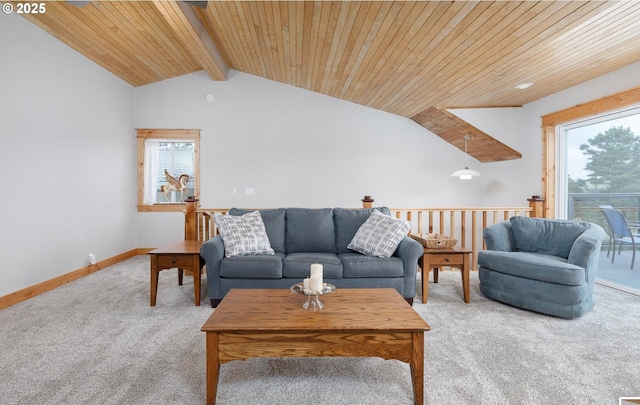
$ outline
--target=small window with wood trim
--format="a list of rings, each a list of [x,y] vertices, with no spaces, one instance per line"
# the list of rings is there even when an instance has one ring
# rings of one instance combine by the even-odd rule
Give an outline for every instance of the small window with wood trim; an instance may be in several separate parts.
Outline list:
[[[199,150],[200,130],[194,129],[137,129],[138,183],[138,211],[180,211],[184,209],[184,200],[190,197],[197,197],[199,193]]]

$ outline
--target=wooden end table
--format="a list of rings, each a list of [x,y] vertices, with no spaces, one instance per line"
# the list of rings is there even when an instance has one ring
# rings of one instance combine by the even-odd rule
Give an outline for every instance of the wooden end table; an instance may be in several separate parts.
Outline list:
[[[470,297],[469,276],[470,268],[470,257],[472,250],[459,247],[444,249],[433,249],[425,247],[423,255],[418,264],[422,270],[422,303],[426,303],[428,299],[428,292],[429,272],[433,268],[434,279],[434,283],[438,283],[438,275],[440,267],[447,266],[460,269],[461,273],[463,288],[463,298],[465,303],[470,303]]]
[[[151,265],[150,270],[151,281],[150,284],[150,306],[155,306],[157,294],[159,271],[167,269],[178,268],[178,281],[179,285],[183,285],[183,274],[185,270],[193,274],[194,283],[195,305],[199,307],[200,303],[201,275],[204,264],[205,264],[199,253],[203,241],[188,240],[184,240],[167,245],[149,252]]]
[[[385,359],[396,359],[409,364],[413,386],[415,404],[424,404],[424,332],[430,330],[430,326],[423,320],[395,289],[379,288],[341,289],[321,297],[325,309],[318,311],[309,311],[302,309],[307,297],[282,289],[231,289],[201,329],[206,335],[206,360],[207,404],[215,404],[220,366],[231,361],[259,357],[381,357]]]

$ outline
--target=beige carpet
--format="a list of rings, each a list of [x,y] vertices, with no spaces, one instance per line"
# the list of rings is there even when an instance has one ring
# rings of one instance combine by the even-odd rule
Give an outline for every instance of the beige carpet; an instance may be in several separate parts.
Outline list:
[[[199,329],[213,310],[207,305],[194,307],[191,278],[181,288],[177,284],[177,271],[161,271],[157,307],[149,307],[149,272],[147,256],[139,256],[12,307],[0,311],[0,404],[203,404],[205,400],[205,355],[204,334]],[[472,273],[471,304],[463,304],[459,272],[442,272],[439,285],[431,284],[429,304],[422,305],[417,297],[414,308],[433,328],[425,334],[425,399],[427,404],[616,404],[620,396],[640,396],[640,298],[603,287],[596,287],[596,308],[579,320],[567,321],[516,309],[486,299],[479,293],[476,273]],[[408,366],[404,363],[373,358],[330,359],[259,359],[222,365],[217,404],[412,404],[413,400]]]

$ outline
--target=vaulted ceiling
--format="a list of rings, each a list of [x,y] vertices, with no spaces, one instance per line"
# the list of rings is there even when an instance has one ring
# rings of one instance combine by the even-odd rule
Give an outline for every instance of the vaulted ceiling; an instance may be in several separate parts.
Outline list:
[[[91,1],[81,7],[64,2],[46,2],[46,13],[22,15],[84,55],[134,86],[138,86],[202,70],[206,70],[213,80],[225,80],[230,68],[410,118],[419,118],[435,108],[454,108],[520,106],[640,60],[640,2],[636,1],[347,1],[341,2],[319,1],[209,1],[206,9],[171,0],[155,1]],[[522,83],[534,83],[523,91],[513,87]]]

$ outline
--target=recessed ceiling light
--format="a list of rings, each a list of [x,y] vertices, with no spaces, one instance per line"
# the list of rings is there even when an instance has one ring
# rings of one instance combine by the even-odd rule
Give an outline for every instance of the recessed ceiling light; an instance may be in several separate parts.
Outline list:
[[[532,86],[533,86],[534,83],[532,83],[528,82],[530,83],[525,83],[519,84],[514,87],[517,89],[526,89]]]

